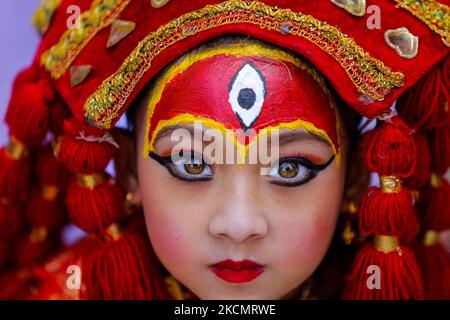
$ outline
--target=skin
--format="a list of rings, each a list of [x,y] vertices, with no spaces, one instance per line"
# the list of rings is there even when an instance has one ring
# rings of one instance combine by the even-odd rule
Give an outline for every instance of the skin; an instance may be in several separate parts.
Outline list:
[[[334,233],[343,195],[346,173],[348,142],[345,126],[340,127],[340,133],[342,164],[338,169],[335,158],[331,164],[306,183],[298,186],[290,187],[271,183],[271,177],[260,174],[260,165],[234,165],[212,164],[213,178],[207,181],[185,181],[173,176],[166,168],[150,157],[144,159],[142,155],[145,133],[146,104],[148,99],[146,94],[136,115],[137,175],[138,184],[134,192],[136,198],[142,201],[148,232],[153,248],[164,267],[177,279],[201,299],[273,299],[296,298],[303,283],[310,277],[325,255]],[[332,146],[301,129],[292,130],[282,129],[280,133],[280,157],[305,157],[315,164],[325,164],[333,155]],[[210,265],[228,259],[239,261],[248,259],[264,266],[264,272],[254,280],[242,283],[228,283],[217,276],[210,270]],[[170,136],[160,134],[155,141],[155,153],[161,156],[169,156],[176,143],[171,141]],[[197,151],[188,143],[183,149]],[[228,140],[226,147],[233,148]]]

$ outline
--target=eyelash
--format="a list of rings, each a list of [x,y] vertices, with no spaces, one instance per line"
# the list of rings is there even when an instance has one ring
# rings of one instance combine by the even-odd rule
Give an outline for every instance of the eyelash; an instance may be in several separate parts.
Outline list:
[[[186,152],[180,151],[180,155],[176,155],[181,159],[175,163],[172,159],[173,155],[162,157],[153,152],[148,155],[166,168],[172,176],[184,181],[194,182],[199,181],[208,181],[214,178],[214,171],[211,165],[207,163],[201,154],[193,152]],[[199,163],[204,165],[211,173],[207,174],[191,174],[181,171],[183,170],[185,171],[183,159],[187,156],[192,160],[199,160]]]
[[[153,152],[148,155],[167,169],[171,175],[181,180],[191,182],[212,180],[214,176],[214,171],[212,167],[201,154],[197,153],[180,151],[179,158],[181,158],[176,164],[172,159],[172,155],[168,156],[162,157]],[[278,176],[281,178],[270,178],[270,183],[282,186],[291,187],[299,186],[305,184],[317,176],[319,172],[327,168],[333,161],[335,156],[333,155],[326,163],[318,165],[303,157],[285,157],[278,160],[269,170],[269,176],[274,169],[278,170],[281,164],[287,163],[296,165],[298,170],[297,175],[293,178],[285,178]],[[204,169],[201,174],[191,174],[181,171],[185,171],[183,159],[188,155],[190,160],[199,160],[199,163],[204,165],[206,169],[210,171],[207,175],[203,174]],[[305,170],[304,178],[293,180],[295,178],[299,175],[301,167]]]
[[[282,186],[291,187],[299,186],[305,184],[316,177],[319,172],[325,169],[332,163],[334,159],[334,154],[326,163],[318,165],[313,163],[306,158],[302,157],[285,157],[278,160],[269,170],[269,177],[272,173],[272,177],[274,170],[280,170],[280,165],[286,163],[290,164],[294,164],[298,170],[296,176],[291,178],[284,178],[278,175],[279,178],[270,178],[270,183]],[[299,178],[297,177],[302,174],[302,167],[303,169],[303,176]]]

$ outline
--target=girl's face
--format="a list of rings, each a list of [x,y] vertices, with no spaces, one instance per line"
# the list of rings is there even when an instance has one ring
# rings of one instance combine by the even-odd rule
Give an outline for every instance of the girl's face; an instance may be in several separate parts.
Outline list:
[[[290,129],[281,129],[275,134],[278,139],[267,139],[268,150],[275,141],[279,140],[278,161],[268,165],[265,175],[261,173],[262,164],[208,164],[205,145],[213,146],[225,154],[237,147],[220,132],[216,132],[223,144],[202,140],[202,134],[192,135],[193,142],[172,141],[171,136],[180,126],[169,126],[155,134],[151,157],[145,158],[141,156],[148,139],[146,124],[146,108],[139,109],[136,122],[139,186],[150,240],[159,259],[171,274],[201,299],[277,299],[294,297],[299,287],[315,270],[325,255],[333,235],[344,189],[347,140],[344,128],[338,129],[341,165],[337,166],[335,151],[329,141],[302,128]],[[264,67],[265,81],[270,81],[270,73],[290,72],[289,86],[304,86],[283,64],[280,69],[269,70],[281,66],[262,59],[253,65]],[[201,94],[206,101],[218,101],[214,87],[204,70],[205,87]],[[195,155],[194,159],[186,162],[173,162],[170,157],[180,146],[184,154]],[[199,87],[198,81],[189,81],[189,73],[179,89],[164,93],[167,97],[181,94],[188,83]],[[198,131],[192,123],[184,123],[183,127],[189,132]],[[261,148],[261,143],[250,144],[247,156],[252,153],[252,148]],[[268,97],[272,87],[268,82],[265,87]],[[204,134],[209,128],[204,124],[200,129]],[[316,108],[331,108],[329,103]],[[253,96],[248,90],[242,96]],[[275,105],[281,99],[273,99]]]

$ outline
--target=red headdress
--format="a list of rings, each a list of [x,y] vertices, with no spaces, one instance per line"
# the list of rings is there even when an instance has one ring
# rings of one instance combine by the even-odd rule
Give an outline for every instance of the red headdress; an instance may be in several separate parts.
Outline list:
[[[117,147],[110,131],[147,83],[166,66],[185,53],[205,42],[226,34],[246,35],[295,52],[309,60],[328,80],[342,99],[362,116],[378,119],[377,127],[362,138],[362,151],[369,170],[379,174],[381,187],[369,187],[359,206],[359,228],[362,236],[370,239],[356,256],[344,298],[414,299],[423,297],[450,298],[450,258],[438,242],[439,232],[450,229],[449,195],[450,187],[444,175],[450,165],[450,143],[448,110],[450,65],[448,54],[450,10],[448,1],[381,0],[370,6],[364,1],[324,1],[272,0],[248,1],[106,0],[83,1],[79,4],[81,15],[78,25],[68,26],[67,9],[73,1],[43,1],[35,17],[35,23],[44,36],[33,63],[16,78],[6,118],[10,131],[10,144],[0,151],[0,205],[1,256],[18,233],[25,216],[32,233],[17,241],[17,264],[25,265],[38,260],[49,250],[49,235],[57,229],[66,207],[73,222],[87,232],[97,235],[96,246],[82,258],[84,294],[88,298],[162,298],[166,296],[161,281],[150,264],[151,259],[136,221],[123,228],[118,223],[128,219],[124,206],[125,196],[118,185],[104,172]],[[337,152],[339,144],[328,123],[338,121],[333,112],[319,117],[288,101],[282,101],[290,112],[277,111],[284,122],[297,119],[296,112],[318,129],[324,129]],[[232,117],[232,113],[213,116],[231,127],[267,126],[274,110],[262,110],[259,116],[247,119]],[[238,57],[226,56],[236,66],[234,74],[225,75],[227,84],[245,68],[253,72],[260,72],[261,79],[271,76],[258,69],[258,61],[248,65]],[[380,290],[371,290],[366,286],[367,268],[377,264],[384,275]],[[157,120],[169,120],[182,112],[176,109],[156,108]],[[48,132],[53,132],[55,159],[49,145],[42,144]],[[192,104],[190,114],[212,117],[205,110],[196,110]],[[300,88],[290,88],[293,98],[303,100]],[[266,79],[272,90],[280,90],[273,79]],[[148,134],[152,133],[159,123],[149,121]],[[210,68],[201,61],[191,68]],[[421,238],[415,252],[411,247],[417,237]],[[61,178],[67,175],[65,167],[72,174],[69,182]],[[380,26],[375,23],[377,12],[381,15]],[[29,198],[27,208],[22,208],[23,200]],[[422,226],[418,234],[417,212]],[[292,76],[307,77],[307,73],[296,73]],[[395,102],[398,115],[390,111]],[[65,206],[59,201],[65,196]]]

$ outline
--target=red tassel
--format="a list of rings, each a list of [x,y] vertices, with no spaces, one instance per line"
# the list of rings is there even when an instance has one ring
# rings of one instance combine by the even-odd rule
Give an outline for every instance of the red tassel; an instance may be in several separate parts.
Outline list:
[[[101,241],[95,249],[91,249],[82,259],[83,288],[82,297],[88,299],[104,299],[108,300],[127,299],[168,299],[170,296],[163,282],[153,251],[144,230],[143,232],[134,227],[130,227],[118,234],[113,235],[109,241]]]
[[[362,141],[362,147],[367,165],[370,171],[377,172],[383,176],[395,176],[403,179],[409,177],[414,171],[416,163],[416,151],[414,141],[411,136],[411,132],[405,123],[400,118],[392,118],[389,122],[385,122],[365,136]]]
[[[60,160],[55,157],[53,149],[49,144],[40,150],[37,160],[36,170],[39,180],[42,185],[48,185],[55,186],[61,188],[67,186],[71,176],[70,172],[68,171]]]
[[[73,121],[66,121],[64,127],[65,134],[62,139],[58,157],[72,173],[76,173],[91,174],[99,172],[103,172],[106,167],[113,156],[116,148],[113,144],[107,142],[89,141],[82,139],[80,135],[90,136],[99,138],[105,133],[100,133],[96,130],[90,129],[84,126],[80,126]]]
[[[450,125],[448,122],[447,124],[436,128],[431,131],[430,136],[430,140],[431,154],[435,156],[432,157],[432,171],[440,175],[444,175],[447,171],[450,166]]]
[[[13,96],[7,111],[5,121],[9,125],[10,135],[14,136],[23,143],[28,146],[36,145],[42,142],[48,130],[49,124],[49,109],[43,93],[42,87],[37,83],[27,84],[17,89],[17,93]]]
[[[18,233],[22,226],[24,221],[22,213],[20,209],[12,205],[8,205],[0,204],[0,240],[10,240]]]
[[[0,149],[0,198],[2,198],[12,202],[19,200],[24,196],[28,188],[31,169],[27,158],[23,157],[26,151],[16,150],[21,147],[15,143],[11,143],[8,147]],[[16,148],[11,148],[11,146],[16,146]]]
[[[400,191],[396,193],[384,193],[380,188],[374,187],[369,187],[360,204],[359,223],[359,229],[363,237],[369,237],[374,234],[391,235],[398,235],[400,239],[404,240],[411,237],[411,230],[417,231],[418,227],[417,220],[413,206],[411,194],[410,190],[404,188]]]
[[[419,199],[418,205],[423,215],[422,221],[423,227],[429,230],[443,231],[450,229],[450,184],[445,178],[434,175],[433,180],[434,187],[429,187],[423,190]]]
[[[89,182],[83,181],[83,176],[74,177],[68,187],[66,201],[68,212],[73,222],[80,228],[89,233],[99,233],[113,223],[124,217],[124,211],[125,195],[119,187],[113,180],[106,176],[95,175],[87,178],[96,180],[89,186]]]
[[[61,228],[65,221],[65,209],[63,201],[60,199],[54,199],[44,198],[41,191],[35,191],[32,196],[27,205],[26,214],[29,223],[35,228],[46,228],[50,232],[55,232]]]
[[[450,254],[438,243],[431,245],[420,244],[416,250],[418,257],[419,264],[420,264],[424,280],[425,288],[425,298],[434,300],[441,299],[450,300]]]
[[[356,258],[352,268],[353,272],[349,277],[349,281],[343,295],[343,299],[376,300],[414,300],[423,298],[423,286],[420,271],[412,251],[406,248],[401,248],[399,252],[384,253],[376,250],[372,244],[367,244],[361,249]],[[372,282],[371,275],[376,276],[376,271],[370,270],[370,266],[379,267],[379,274],[380,285],[379,289],[371,287]]]
[[[420,80],[397,100],[396,108],[402,118],[414,128],[419,129],[431,129],[436,127],[442,125],[448,115],[445,109],[445,103],[449,104],[450,98],[450,55],[445,60],[430,71]]]
[[[28,267],[34,264],[43,263],[45,259],[54,248],[56,244],[55,240],[47,237],[46,230],[42,229],[40,230],[36,229],[30,234],[27,233],[22,235],[16,243],[14,251],[16,264],[17,264],[19,268],[23,268]]]
[[[422,133],[416,133],[413,135],[416,147],[416,155],[417,163],[414,171],[411,177],[410,177],[405,181],[405,185],[414,190],[418,190],[426,186],[429,182],[429,178],[431,174],[431,159],[430,148],[428,142],[427,136]]]

